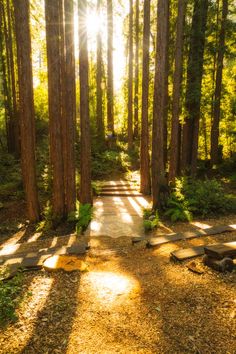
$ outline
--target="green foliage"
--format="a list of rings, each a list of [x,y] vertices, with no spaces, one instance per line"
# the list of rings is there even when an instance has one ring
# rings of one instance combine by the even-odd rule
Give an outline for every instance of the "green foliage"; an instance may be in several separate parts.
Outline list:
[[[76,209],[74,212],[70,213],[67,220],[69,221],[67,222],[76,222],[76,231],[77,235],[79,235],[86,230],[92,218],[92,206],[89,204],[79,204],[77,201]]]
[[[207,180],[196,180],[188,178],[181,178],[176,181],[176,185],[171,194],[167,202],[165,215],[170,217],[172,221],[190,221],[192,217],[192,214],[198,216],[203,217],[219,215],[235,211],[235,200],[230,196],[225,194],[222,185],[218,181],[206,179]]]
[[[47,201],[46,205],[42,213],[43,219],[43,220],[38,223],[36,229],[37,232],[46,231],[47,231],[51,229],[53,225],[53,218],[52,207],[49,201]]]
[[[151,231],[157,227],[159,223],[159,216],[157,211],[153,211],[152,209],[144,209],[143,214],[143,224],[145,232]]]
[[[22,277],[22,273],[18,273],[14,278],[8,281],[4,281],[0,280],[0,327],[4,327],[7,323],[12,322],[17,320],[17,317],[15,311],[21,299]],[[0,276],[3,276],[3,272],[1,272]],[[4,273],[7,272],[7,268],[6,270],[5,268]]]
[[[1,153],[0,156],[0,197],[2,200],[6,199],[10,196],[14,198],[18,198],[22,197],[23,191],[23,187],[21,175],[20,170],[20,165],[19,161],[14,158],[11,154],[5,153]]]
[[[93,178],[97,179],[101,179],[110,176],[114,171],[119,172],[127,172],[131,164],[129,155],[123,151],[108,150],[101,153],[98,153],[94,154],[92,162],[92,172]]]

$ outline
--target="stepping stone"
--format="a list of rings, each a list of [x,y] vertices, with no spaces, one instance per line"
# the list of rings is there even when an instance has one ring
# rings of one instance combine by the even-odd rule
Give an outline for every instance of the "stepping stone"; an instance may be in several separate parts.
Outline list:
[[[236,241],[232,241],[234,242],[230,242],[221,244],[217,244],[204,247],[205,254],[212,258],[217,259],[219,260],[225,258],[223,257],[235,258],[236,256]]]
[[[161,236],[153,238],[152,238],[147,242],[146,246],[147,248],[151,248],[159,246],[163,244],[171,242],[185,239],[183,235],[183,234],[178,233],[174,234],[175,233],[164,236]]]
[[[75,256],[62,255],[58,255],[47,258],[44,262],[42,267],[48,271],[50,271],[63,270],[67,272],[78,271],[88,271],[88,265],[83,261],[79,259]]]
[[[220,226],[216,226],[204,229],[200,229],[196,231],[193,231],[173,234],[167,235],[164,237],[160,237],[152,238],[148,241],[146,246],[149,248],[155,247],[165,243],[182,240],[187,240],[203,236],[208,236],[221,234],[222,233],[235,231],[235,225],[218,225]]]
[[[197,246],[195,247],[188,248],[186,249],[182,249],[172,252],[171,251],[171,256],[179,261],[183,261],[183,260],[192,258],[200,256],[204,254],[204,247],[202,246]]]

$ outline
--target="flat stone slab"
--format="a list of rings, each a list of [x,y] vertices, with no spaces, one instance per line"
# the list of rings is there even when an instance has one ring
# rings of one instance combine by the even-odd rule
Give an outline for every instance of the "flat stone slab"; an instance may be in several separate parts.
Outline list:
[[[179,261],[183,261],[183,260],[192,258],[200,256],[204,254],[204,247],[202,246],[195,246],[197,247],[185,248],[187,249],[182,249],[172,252],[171,251],[171,256]]]
[[[147,242],[146,246],[149,248],[156,247],[166,243],[182,240],[187,240],[199,237],[206,236],[216,235],[227,232],[231,232],[236,230],[236,225],[220,225],[216,226],[204,229],[199,229],[199,230],[173,234],[170,234],[163,237],[158,237],[152,238]]]
[[[54,255],[54,256],[47,258],[43,263],[43,268],[49,271],[63,270],[67,272],[78,271],[79,271],[83,272],[88,270],[88,265],[82,260],[81,260],[74,256],[64,255]]]
[[[209,257],[214,258],[220,260],[224,258],[225,257],[236,258],[236,241],[232,241],[234,242],[231,242],[219,244],[212,245],[204,247],[205,255],[206,253]]]
[[[63,246],[58,248],[58,247],[51,248],[39,250],[38,252],[34,252],[8,255],[2,256],[1,260],[2,260],[1,266],[11,266],[15,265],[15,267],[22,268],[31,268],[36,269],[40,268],[45,260],[46,259],[54,255],[84,255],[88,248],[86,244],[82,245],[81,243],[76,243],[68,247]]]

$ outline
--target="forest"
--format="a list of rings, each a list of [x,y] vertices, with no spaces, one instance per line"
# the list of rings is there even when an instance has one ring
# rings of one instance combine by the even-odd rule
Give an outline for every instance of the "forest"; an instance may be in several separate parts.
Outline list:
[[[231,242],[230,265],[222,268],[217,262],[209,266],[216,270],[234,270],[232,274],[222,275],[221,282],[214,286],[232,302],[233,283],[235,278],[235,232],[236,188],[236,5],[233,0],[0,0],[0,266],[13,253],[38,252],[47,249],[55,253],[57,248],[51,240],[56,237],[60,246],[73,247],[59,243],[70,234],[75,238],[75,247],[90,248],[87,259],[93,269],[84,275],[98,286],[108,286],[111,296],[117,297],[115,282],[108,277],[109,286],[93,276],[103,271],[104,253],[110,254],[110,266],[116,268],[115,251],[120,259],[121,272],[134,272],[135,256],[140,257],[140,267],[150,267],[149,280],[159,286],[169,278],[178,283],[177,296],[181,297],[184,268],[179,265],[179,277],[169,268],[159,279],[154,275],[156,250],[152,252],[154,266],[145,265],[145,257],[141,251],[143,239],[148,240],[147,247],[156,246],[156,237],[194,231],[226,225],[226,229],[208,234],[208,243],[189,245],[194,247],[222,242]],[[85,320],[80,343],[70,333],[76,332],[69,318],[75,316],[76,296],[72,294],[84,285],[89,294],[80,300],[85,303],[94,294],[79,272],[71,284],[67,275],[34,275],[31,270],[7,277],[5,268],[0,270],[0,326],[6,330],[1,340],[6,346],[0,353],[101,353],[125,352],[162,353],[213,353],[212,348],[190,333],[187,337],[166,341],[164,329],[159,352],[156,348],[159,339],[155,339],[142,347],[140,339],[129,339],[120,345],[113,337],[111,352],[108,340],[98,349],[95,338],[87,345],[90,318]],[[37,299],[36,288],[39,283],[43,294],[47,292],[62,310],[61,314],[42,303],[37,310],[48,326],[49,343],[42,346],[42,340],[47,336],[46,332],[41,335],[40,320],[36,313],[32,314],[34,323],[28,323],[26,339],[17,340],[17,329],[13,328],[15,343],[8,340],[11,328],[22,315],[22,283]],[[215,343],[216,353],[223,353],[222,342],[227,341],[227,353],[233,353],[234,340],[227,337],[228,325],[215,323],[218,333],[215,338],[208,327],[202,332]],[[47,313],[61,321],[61,315],[67,319],[65,341],[60,342],[61,325],[54,339]],[[128,237],[136,237],[132,242],[138,244],[131,262],[118,253],[131,252],[127,243]],[[151,325],[158,325],[156,317],[168,303],[164,296],[155,304],[156,312]],[[71,302],[68,313],[64,307],[63,282],[68,285],[66,293]],[[178,331],[168,321],[163,313],[163,321],[174,338],[178,337]],[[204,287],[201,294],[208,293],[209,307],[217,303]],[[214,272],[206,275],[211,288],[216,280]],[[100,342],[106,324],[94,334]],[[146,342],[148,333],[146,321],[141,333]],[[189,274],[189,281],[193,292],[195,275]],[[160,263],[165,267],[166,257],[160,253]],[[5,247],[18,246],[19,251],[10,251]],[[170,251],[164,249],[163,254],[177,251],[174,244]],[[129,304],[126,297],[121,312]],[[154,299],[150,294],[140,301]],[[134,326],[136,313],[130,315]],[[201,267],[200,261],[189,268]],[[146,289],[145,280],[138,287]],[[222,234],[213,240],[209,235]],[[57,300],[51,288],[54,283]],[[228,316],[233,320],[235,316],[232,311]],[[73,322],[81,325],[79,317]],[[97,307],[95,316],[101,316]],[[99,265],[94,260],[101,257]],[[144,320],[140,314],[139,325]],[[76,345],[81,345],[81,349],[76,351]],[[32,242],[32,250],[27,247]],[[117,326],[113,334],[117,335]]]

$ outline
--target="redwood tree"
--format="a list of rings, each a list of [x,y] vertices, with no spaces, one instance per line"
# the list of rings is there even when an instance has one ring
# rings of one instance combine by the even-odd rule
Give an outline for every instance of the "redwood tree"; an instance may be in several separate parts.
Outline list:
[[[60,0],[45,0],[46,33],[47,51],[48,75],[48,88],[49,110],[49,122],[50,144],[50,157],[52,169],[53,185],[53,193],[52,204],[54,217],[61,219],[65,213],[65,200],[64,177],[63,153],[62,140],[62,119],[61,98],[61,63],[60,23]]]
[[[66,110],[65,114],[66,124],[65,136],[66,144],[65,142],[66,155],[64,162],[65,197],[66,207],[66,212],[68,213],[75,210],[76,204],[76,193],[75,170],[75,143],[76,121],[76,99],[75,76],[75,65],[74,42],[74,9],[73,0],[64,0],[65,31],[65,96]]]
[[[213,119],[211,131],[211,164],[213,165],[218,163],[219,157],[218,151],[219,137],[219,132],[220,112],[221,98],[222,86],[222,82],[223,62],[225,50],[225,36],[227,20],[228,8],[228,0],[223,0],[222,6],[222,10],[221,27],[219,35],[218,52],[217,56],[216,73],[215,92],[214,96],[213,115]]]
[[[180,138],[181,128],[179,120],[180,110],[181,85],[182,81],[183,59],[184,30],[185,15],[187,2],[184,0],[179,0],[178,3],[177,31],[176,37],[175,52],[175,67],[173,81],[173,93],[172,116],[171,136],[170,149],[170,156],[169,179],[170,182],[174,182],[175,178],[178,173],[180,156]]]
[[[97,135],[98,137],[100,142],[103,143],[105,139],[104,125],[103,112],[103,100],[102,79],[102,42],[101,29],[99,26],[97,34],[97,57],[96,84],[96,102],[97,124]],[[101,12],[101,0],[97,0],[97,14],[98,18],[100,18]]]
[[[88,72],[89,68],[88,59],[87,36],[86,22],[87,10],[87,0],[78,0],[79,8],[78,6],[79,18],[79,63],[80,85],[80,118],[81,140],[81,169],[80,192],[80,202],[83,204],[92,204],[91,177],[91,153],[90,130],[89,98]]]
[[[161,206],[161,195],[166,183],[164,161],[164,121],[166,96],[166,74],[168,55],[167,47],[168,45],[167,41],[168,35],[169,4],[169,0],[158,0],[157,19],[157,33],[156,46],[155,69],[154,95],[153,118],[152,147],[152,190],[153,208],[155,209]]]
[[[150,0],[144,0],[144,16],[143,39],[143,48],[142,71],[142,105],[141,128],[141,135],[140,158],[140,192],[146,194],[150,194],[151,188],[150,172],[149,141],[148,111],[149,84],[149,57],[150,35]]]
[[[17,52],[18,74],[19,89],[20,109],[20,123],[21,145],[21,158],[22,172],[29,218],[33,222],[38,221],[40,216],[36,177],[35,148],[35,114],[34,109],[33,86],[31,51],[30,23],[29,0],[14,0],[14,8],[16,32]]]
[[[189,171],[193,176],[196,172],[197,164],[199,129],[200,111],[201,95],[201,88],[203,72],[203,61],[205,41],[205,36],[207,16],[208,6],[208,0],[195,0],[194,7],[190,40],[190,46],[188,62],[187,75],[186,102],[186,108],[187,114],[183,129],[182,156],[181,166],[183,171]]]
[[[108,131],[114,133],[114,103],[113,70],[113,0],[107,0],[107,67],[108,65],[107,72],[107,125]]]
[[[139,5],[139,0],[136,0],[135,7],[135,79],[134,100],[134,138],[138,137],[139,133],[139,12],[140,14]]]
[[[129,65],[128,84],[128,149],[131,150],[133,146],[133,0],[129,0],[130,7],[129,18],[129,49],[128,47],[129,53]]]

